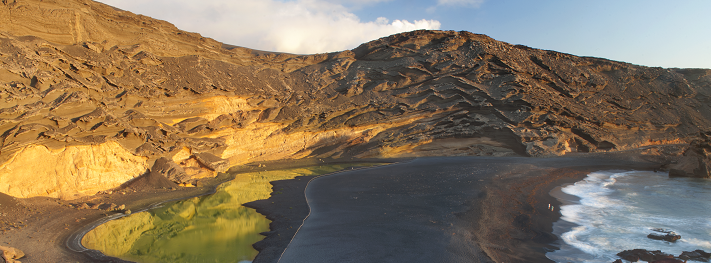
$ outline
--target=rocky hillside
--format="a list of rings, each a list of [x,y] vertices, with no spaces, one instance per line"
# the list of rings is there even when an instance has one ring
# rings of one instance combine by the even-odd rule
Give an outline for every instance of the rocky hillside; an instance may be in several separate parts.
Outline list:
[[[582,57],[499,42],[483,35],[449,31],[417,31],[399,34],[366,43],[353,50],[327,54],[299,55],[264,52],[232,46],[177,29],[171,24],[87,0],[1,0],[0,13],[0,192],[17,197],[45,196],[71,198],[110,189],[151,170],[159,171],[184,186],[234,165],[289,158],[390,157],[446,155],[518,155],[540,157],[576,152],[617,151],[658,144],[688,143],[711,129],[711,70],[651,68],[596,58]]]

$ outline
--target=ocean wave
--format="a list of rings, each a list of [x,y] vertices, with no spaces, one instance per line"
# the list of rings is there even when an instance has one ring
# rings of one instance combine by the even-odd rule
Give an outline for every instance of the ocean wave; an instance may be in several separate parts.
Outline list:
[[[682,241],[694,246],[707,249],[711,249],[711,241],[707,240],[702,240],[695,238],[691,238],[687,239],[682,239]]]
[[[587,236],[591,231],[589,227],[585,226],[579,226],[571,229],[571,231],[567,232],[562,235],[562,239],[568,244],[576,248],[585,252],[586,253],[595,255],[601,253],[600,248],[589,244],[588,242],[577,239],[582,236]]]
[[[706,200],[711,200],[711,181],[698,181],[678,179],[669,179],[667,173],[639,171],[602,171],[589,174],[585,179],[562,188],[561,192],[579,197],[579,201],[560,206],[561,220],[575,225],[559,234],[565,244],[561,249],[547,254],[553,260],[567,262],[576,257],[575,262],[610,262],[617,258],[616,253],[629,249],[642,248],[652,250],[658,250],[677,255],[684,251],[692,251],[696,249],[711,249],[711,209]],[[653,228],[672,229],[682,236],[682,240],[676,243],[662,242],[646,238]]]

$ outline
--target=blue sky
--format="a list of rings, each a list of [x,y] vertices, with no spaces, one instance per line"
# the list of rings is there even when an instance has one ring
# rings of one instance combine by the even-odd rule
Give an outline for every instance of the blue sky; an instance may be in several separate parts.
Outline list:
[[[587,1],[555,0],[543,1],[521,0],[333,0],[201,0],[98,0],[125,10],[169,21],[182,29],[199,33],[225,43],[257,49],[304,54],[337,51],[353,48],[362,43],[395,33],[419,29],[462,30],[488,35],[500,41],[583,56],[593,56],[647,66],[711,68],[711,0],[669,1],[653,0],[641,1],[637,0],[617,1],[605,0]]]

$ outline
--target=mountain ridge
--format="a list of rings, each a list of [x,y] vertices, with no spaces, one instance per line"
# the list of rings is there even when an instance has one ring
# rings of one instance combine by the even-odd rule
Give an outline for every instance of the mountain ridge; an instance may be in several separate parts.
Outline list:
[[[147,172],[163,156],[181,167],[177,183],[188,185],[217,173],[195,155],[206,153],[236,165],[282,159],[363,157],[392,157],[468,155],[553,157],[573,152],[619,151],[660,144],[688,144],[711,130],[711,70],[652,68],[598,58],[584,57],[501,42],[484,35],[450,31],[412,31],[381,38],[342,52],[307,55],[266,52],[228,45],[177,29],[171,24],[87,0],[55,1],[5,0],[0,7],[0,135],[0,192],[18,197],[47,196],[71,199],[109,189]],[[67,164],[56,170],[51,162],[38,160],[59,160]],[[46,33],[45,26],[54,25],[53,34]],[[40,169],[28,169],[33,162]]]

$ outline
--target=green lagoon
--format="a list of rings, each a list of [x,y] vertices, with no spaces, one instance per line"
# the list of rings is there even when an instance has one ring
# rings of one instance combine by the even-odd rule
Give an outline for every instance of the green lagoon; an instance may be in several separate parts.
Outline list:
[[[98,226],[85,235],[81,244],[90,249],[98,250],[109,256],[143,263],[156,262],[251,262],[258,253],[251,245],[263,239],[259,233],[269,231],[270,221],[253,209],[245,207],[241,204],[268,198],[272,191],[270,181],[293,179],[299,176],[308,176],[325,174],[356,166],[373,166],[379,164],[340,164],[281,170],[245,173],[237,174],[233,180],[219,186],[214,194],[168,203],[161,207],[113,220]]]

